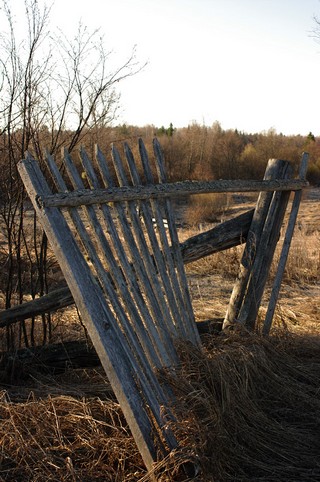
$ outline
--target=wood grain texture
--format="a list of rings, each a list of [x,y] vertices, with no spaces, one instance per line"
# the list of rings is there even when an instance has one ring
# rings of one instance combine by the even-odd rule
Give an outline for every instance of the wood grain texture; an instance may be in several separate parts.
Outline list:
[[[214,193],[235,192],[254,192],[293,191],[300,190],[309,185],[306,180],[287,180],[257,181],[233,180],[227,181],[223,180],[211,181],[188,181],[150,185],[112,187],[106,188],[101,188],[94,191],[87,189],[78,189],[70,193],[59,193],[55,194],[39,195],[37,199],[38,205],[44,207],[61,207],[78,206],[98,204],[109,202],[116,202],[136,200],[162,199],[174,196],[176,197],[197,194]]]
[[[274,221],[275,211],[282,194],[281,192],[261,192],[257,202],[243,255],[241,261],[239,271],[232,293],[223,325],[223,329],[227,329],[231,324],[239,322],[251,328],[255,321],[257,310],[260,305],[261,298],[265,283],[261,277],[268,273],[268,266],[262,266],[268,256],[267,251],[269,248],[271,255],[271,260],[273,255],[273,245],[268,247],[268,243]],[[268,163],[264,178],[268,182],[273,182],[274,179],[284,179],[289,166],[287,161],[271,159]]]

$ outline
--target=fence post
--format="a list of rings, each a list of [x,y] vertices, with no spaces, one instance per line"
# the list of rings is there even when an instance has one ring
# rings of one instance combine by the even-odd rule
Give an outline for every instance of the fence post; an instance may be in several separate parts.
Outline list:
[[[287,259],[294,230],[302,195],[302,190],[300,190],[295,192],[286,232],[280,257],[277,272],[275,278],[264,323],[263,330],[263,335],[267,335],[269,334],[280,289],[282,279],[284,272]],[[302,158],[299,173],[299,179],[305,179],[307,170],[309,155],[308,153],[304,152]]]
[[[234,286],[223,325],[224,330],[238,320],[239,313],[245,297],[251,277],[253,266],[267,216],[273,196],[273,192],[261,192],[258,199],[252,221],[247,238],[246,244],[241,261],[238,275]],[[268,162],[265,174],[264,180],[280,179],[283,178],[288,167],[288,163],[280,160],[272,159]]]

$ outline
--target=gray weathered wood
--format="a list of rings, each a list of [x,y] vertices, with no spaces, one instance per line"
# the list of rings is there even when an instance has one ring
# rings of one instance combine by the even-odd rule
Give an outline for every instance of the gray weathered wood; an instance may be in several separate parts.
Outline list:
[[[302,195],[302,191],[297,191],[295,193],[284,239],[277,270],[273,285],[263,328],[263,335],[268,335],[270,331],[275,309],[279,294],[282,280],[291,243]],[[307,170],[309,155],[305,151],[303,154],[299,172],[299,179],[305,179]]]
[[[256,252],[251,271],[246,294],[238,315],[238,321],[244,325],[250,330],[254,330],[257,317],[263,294],[270,269],[275,250],[280,236],[280,232],[289,198],[291,192],[274,192],[272,199],[263,227],[259,243],[257,246]],[[288,176],[292,171],[291,166],[283,161],[281,176]]]
[[[71,207],[96,204],[111,202],[156,199],[162,199],[173,196],[177,197],[195,194],[201,194],[213,192],[219,193],[224,192],[233,192],[296,191],[308,186],[308,182],[304,180],[294,179],[292,180],[252,181],[240,180],[194,181],[188,181],[151,185],[112,187],[93,191],[86,189],[81,189],[68,193],[60,193],[43,196],[38,196],[37,201],[38,205],[44,207]]]
[[[70,289],[66,286],[57,289],[45,295],[28,302],[14,306],[6,310],[0,311],[0,327],[10,326],[10,325],[19,321],[34,317],[43,313],[53,312],[71,305],[75,302],[74,301]]]
[[[64,162],[69,181],[65,182],[53,159],[49,156],[48,163],[59,193],[52,194],[37,164],[30,157],[19,164],[19,171],[45,231],[57,257],[91,338],[122,408],[147,467],[151,469],[154,462],[167,455],[178,447],[174,434],[166,425],[168,418],[174,419],[169,408],[168,391],[158,383],[157,369],[177,364],[178,360],[175,343],[178,338],[200,345],[183,265],[187,258],[179,244],[174,217],[169,198],[207,192],[233,192],[260,191],[259,201],[251,222],[243,263],[243,268],[233,309],[237,320],[252,328],[265,285],[266,277],[278,238],[290,190],[298,190],[307,185],[305,179],[293,180],[283,179],[287,164],[278,160],[266,175],[264,181],[228,181],[167,183],[161,149],[158,142],[154,141],[155,166],[157,173],[157,182],[144,144],[140,139],[139,150],[145,185],[141,181],[132,153],[125,144],[126,167],[116,147],[112,147],[112,176],[106,161],[98,149],[96,157],[100,172],[98,176],[84,150],[79,152],[85,176],[81,176],[70,155],[65,151]],[[195,245],[190,239],[185,250],[195,260]],[[207,246],[201,251],[208,254],[217,248]],[[242,218],[248,223],[251,218],[247,214]],[[164,215],[168,222],[168,228],[163,224]],[[202,238],[208,245],[208,235]],[[74,190],[69,192],[70,180]]]
[[[168,256],[172,257],[177,274],[176,278],[174,278],[177,282],[177,295],[179,299],[178,305],[180,308],[180,323],[182,324],[188,339],[193,343],[200,345],[200,339],[198,331],[195,326],[194,313],[188,288],[188,284],[183,264],[183,261],[179,243],[173,211],[169,199],[165,199],[164,202],[165,218],[167,218],[171,248],[168,244]],[[157,139],[153,139],[153,144],[159,183],[166,183],[167,179],[165,170],[163,154],[159,143]],[[139,148],[142,150],[143,146]],[[180,294],[182,295],[180,300]],[[160,221],[162,224],[162,219]]]
[[[140,211],[142,218],[138,215],[136,203],[128,202],[128,206],[135,236],[139,245],[139,249],[143,256],[145,262],[144,267],[146,274],[159,305],[159,309],[154,312],[154,322],[165,332],[178,335],[175,319],[172,312],[172,304],[175,303],[175,299],[170,297],[171,291],[167,291],[170,281],[165,268],[164,260],[162,256],[159,262],[159,255],[160,251],[157,238],[152,220],[153,215],[146,203],[140,203]],[[125,151],[132,182],[135,184],[140,178],[131,152],[127,144],[125,147]],[[120,172],[118,167],[118,172],[119,182],[123,185],[128,183],[124,171]],[[118,153],[113,147],[113,156],[119,165]],[[145,229],[149,240],[150,248],[152,248],[154,255],[149,250],[148,243],[144,233]],[[162,295],[164,289],[167,299]]]
[[[134,332],[130,327],[130,323],[125,311],[119,302],[118,297],[114,290],[114,284],[111,278],[110,273],[106,272],[94,247],[90,236],[87,232],[77,210],[73,208],[69,210],[71,218],[76,228],[77,232],[80,236],[90,258],[94,262],[98,275],[115,310],[119,321],[131,344],[136,347],[138,353],[140,349],[139,341],[136,335],[140,336],[142,345],[145,349],[146,354],[150,356],[156,365],[157,363],[157,356],[143,330],[143,324],[141,319],[136,319],[136,324]],[[48,162],[55,179],[58,188],[65,190],[66,186],[51,156],[48,156]],[[77,182],[80,182],[74,171],[71,161],[68,156],[66,160],[69,169],[77,179]],[[145,365],[144,357],[140,357],[140,362],[144,366],[144,370],[148,371],[148,366]],[[121,271],[117,271],[117,276],[122,277]],[[118,269],[118,265],[112,265],[113,269]],[[110,262],[112,256],[109,249]],[[125,289],[125,295],[128,293]],[[124,279],[124,286],[126,286]]]
[[[187,264],[202,258],[227,249],[238,246],[246,241],[253,216],[255,210],[251,210],[222,223],[207,231],[189,238],[180,244],[180,249],[184,264]]]
[[[156,200],[151,198],[150,203],[158,234],[159,248],[156,245],[156,251],[161,253],[161,258],[158,264],[158,268],[162,269],[162,278],[167,280],[170,285],[166,292],[178,335],[195,343],[199,341],[195,338],[190,340],[187,325],[194,323],[193,316],[193,310],[185,304],[178,280],[176,268],[177,268],[176,261],[173,256],[170,248],[166,230],[164,226],[163,217],[165,206],[159,204]],[[140,139],[139,146],[140,156],[147,184],[153,184],[154,180],[147,153],[142,141]],[[176,227],[171,228],[175,231]],[[163,270],[164,265],[167,269]],[[148,221],[145,217],[146,223]]]
[[[123,234],[123,241],[132,260],[130,264],[131,268],[121,263],[126,277],[133,267],[132,275],[135,283],[137,276],[141,282],[138,288],[138,295],[141,299],[143,304],[142,309],[146,328],[145,332],[151,334],[151,340],[154,344],[154,348],[162,354],[162,366],[170,364],[176,363],[178,359],[176,351],[168,331],[165,330],[161,318],[158,324],[154,320],[159,317],[161,310],[161,295],[159,298],[162,289],[155,290],[153,284],[153,280],[149,275],[148,268],[152,267],[154,272],[154,267],[151,257],[144,240],[139,219],[134,205],[129,204],[128,209],[121,203],[116,203],[115,208],[117,212],[119,225],[119,229]],[[111,175],[107,171],[107,164],[100,151],[97,151],[97,158],[104,181],[109,186],[112,182]],[[115,168],[122,183],[126,182],[121,160],[118,153],[114,148],[113,153],[113,159]],[[120,242],[117,239],[115,231],[112,238],[116,248]],[[112,221],[108,220],[108,226],[112,226]],[[134,236],[131,230],[132,225],[136,236]],[[128,211],[130,219],[126,216]],[[148,303],[146,303],[145,294],[147,298]],[[164,356],[169,358],[165,361]],[[133,260],[139,260],[137,263]]]
[[[81,313],[93,343],[108,376],[113,389],[121,406],[146,465],[150,469],[158,458],[160,450],[164,456],[169,451],[177,446],[176,440],[168,428],[162,430],[161,437],[166,439],[166,448],[160,441],[159,429],[165,425],[166,420],[162,419],[161,410],[158,402],[153,399],[149,383],[145,376],[130,354],[126,341],[111,311],[101,295],[101,291],[63,216],[57,208],[48,208],[40,209],[37,202],[37,195],[47,195],[51,192],[36,162],[29,158],[19,163],[18,168],[28,193],[68,282],[71,291]],[[147,397],[149,407],[153,415],[151,420],[145,406],[145,397]],[[164,397],[164,406],[166,401]]]
[[[249,231],[245,248],[243,253],[237,278],[235,282],[222,329],[225,329],[238,320],[238,316],[243,302],[250,278],[257,249],[260,243],[260,239],[262,234],[264,225],[273,195],[273,192],[261,192],[259,195]],[[268,163],[265,174],[264,180],[268,182],[276,178],[281,178],[281,170],[283,167],[283,161],[272,159]]]
[[[124,311],[128,307],[134,321],[133,327],[130,315],[128,319],[130,326],[125,327],[127,335],[131,337],[136,333],[149,359],[149,363],[159,367],[166,366],[179,361],[171,339],[166,332],[160,333],[151,316],[150,309],[146,304],[143,294],[137,280],[137,272],[143,280],[143,285],[147,292],[155,313],[159,313],[158,307],[151,292],[148,279],[141,268],[145,258],[141,258],[134,239],[122,206],[118,206],[118,212],[125,235],[126,243],[134,253],[132,259],[140,259],[139,263],[130,263],[124,248],[108,206],[100,205],[110,239],[109,242],[99,228],[97,241],[101,246],[111,277],[119,290],[115,297],[122,296]],[[91,164],[83,150],[81,156],[84,168],[93,188],[98,185],[98,180],[95,174],[91,169]],[[87,212],[91,223],[95,230],[100,224],[92,208],[88,205]],[[119,307],[118,300],[114,299],[112,303]],[[119,284],[119,279],[123,278],[124,282]],[[113,256],[116,251],[118,259]],[[114,293],[108,293],[111,297]],[[140,348],[136,346],[136,352]],[[164,340],[161,341],[160,334]]]

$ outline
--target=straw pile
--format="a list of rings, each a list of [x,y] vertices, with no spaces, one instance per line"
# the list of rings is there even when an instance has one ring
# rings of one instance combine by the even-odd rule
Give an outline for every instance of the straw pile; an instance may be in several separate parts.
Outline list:
[[[320,342],[309,338],[278,337],[268,341],[252,335],[233,334],[229,335],[206,335],[203,353],[186,346],[180,348],[182,363],[175,373],[164,373],[160,375],[171,384],[177,399],[174,409],[179,421],[174,428],[182,446],[198,460],[202,469],[196,480],[200,481],[311,482],[320,480]],[[101,391],[98,397],[85,397],[45,394],[43,398],[32,396],[18,403],[8,398],[8,392],[4,391],[0,405],[0,481],[80,481],[149,481],[142,461],[117,403]],[[171,482],[173,470],[169,463],[161,480]]]

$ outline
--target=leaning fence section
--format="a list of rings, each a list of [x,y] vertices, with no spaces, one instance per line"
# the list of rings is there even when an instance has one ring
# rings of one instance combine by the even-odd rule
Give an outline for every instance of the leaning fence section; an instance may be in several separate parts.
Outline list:
[[[306,184],[305,177],[307,155],[304,155],[299,179],[293,179],[289,162],[276,160],[270,161],[263,181],[220,181],[167,183],[163,157],[158,141],[154,140],[152,160],[140,139],[138,162],[126,143],[122,155],[113,145],[111,160],[107,160],[100,149],[96,148],[94,161],[90,160],[85,150],[80,150],[80,163],[76,163],[65,150],[61,166],[47,153],[48,172],[46,177],[30,154],[19,165],[19,171],[34,207],[60,264],[72,296],[67,299],[75,301],[123,411],[147,467],[152,470],[154,463],[175,452],[178,465],[185,466],[171,423],[175,419],[170,409],[173,401],[171,391],[157,380],[159,369],[173,367],[179,363],[177,340],[202,348],[195,320],[183,263],[213,253],[220,242],[226,247],[240,243],[241,229],[245,230],[246,244],[238,275],[224,322],[225,329],[238,323],[250,329],[254,326],[291,191],[299,193]],[[261,191],[255,210],[241,217],[242,228],[233,222],[226,225],[233,231],[222,238],[215,233],[205,233],[197,239],[180,244],[170,198],[207,192],[240,192]],[[269,331],[287,252],[301,195],[296,193],[293,212],[289,222],[281,264],[274,287],[264,331]]]
[[[99,189],[110,189],[114,192],[136,186],[160,185],[166,181],[162,157],[159,147],[155,142],[155,166],[151,165],[144,145],[140,141],[140,173],[129,146],[125,145],[125,158],[121,157],[117,149],[113,146],[111,168],[98,148],[96,152],[96,164],[90,161],[85,151],[80,150],[81,166],[75,164],[68,152],[64,153],[63,166],[58,166],[52,156],[47,155],[49,172],[55,188],[55,192],[51,189],[38,164],[29,154],[19,167],[21,176],[61,267],[73,297],[80,311],[94,345],[116,394],[147,467],[151,469],[154,463],[177,448],[177,442],[170,426],[173,416],[170,411],[170,402],[167,391],[158,381],[157,370],[175,366],[179,360],[176,345],[177,339],[200,347],[200,340],[194,319],[174,218],[169,199],[144,198],[135,200],[119,198],[115,201],[73,204],[71,193],[78,192],[94,193]],[[64,197],[64,207],[45,206],[45,198],[58,196],[62,193]],[[169,225],[164,227],[164,218]]]

